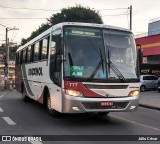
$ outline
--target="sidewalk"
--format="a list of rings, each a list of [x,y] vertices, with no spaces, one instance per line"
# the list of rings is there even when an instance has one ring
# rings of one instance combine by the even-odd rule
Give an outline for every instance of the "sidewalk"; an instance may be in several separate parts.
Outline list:
[[[13,88],[8,89],[4,89],[4,85],[0,85],[0,91],[12,90]]]
[[[139,106],[152,109],[160,110],[160,92],[156,91],[144,91],[146,92],[141,92],[140,95]]]
[[[0,91],[3,91],[4,90],[4,86],[0,85]]]

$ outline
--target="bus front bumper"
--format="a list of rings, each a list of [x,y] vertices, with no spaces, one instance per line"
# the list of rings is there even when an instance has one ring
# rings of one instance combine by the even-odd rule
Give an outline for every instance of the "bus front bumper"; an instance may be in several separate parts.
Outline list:
[[[64,98],[63,104],[62,113],[79,113],[96,112],[110,112],[127,111],[134,111],[138,109],[139,101],[139,96],[131,97],[124,97],[106,98],[93,98],[79,97],[75,97],[67,95],[64,95],[65,100]]]

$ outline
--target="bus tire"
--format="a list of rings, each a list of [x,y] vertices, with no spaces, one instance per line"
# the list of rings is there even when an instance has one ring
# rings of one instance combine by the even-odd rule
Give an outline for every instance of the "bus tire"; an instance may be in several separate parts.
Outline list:
[[[29,100],[29,99],[24,93],[24,85],[22,83],[22,90],[21,88],[22,98],[23,102],[28,102]]]
[[[59,115],[60,113],[55,110],[51,108],[51,98],[49,92],[47,94],[46,102],[47,110],[49,114],[50,115],[54,117],[60,116]]]

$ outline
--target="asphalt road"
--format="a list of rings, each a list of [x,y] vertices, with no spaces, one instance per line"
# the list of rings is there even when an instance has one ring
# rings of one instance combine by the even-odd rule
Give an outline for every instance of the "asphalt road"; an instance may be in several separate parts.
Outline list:
[[[132,139],[129,135],[133,136],[134,135],[138,136],[145,135],[151,135],[156,138],[160,136],[160,111],[143,108],[139,107],[139,110],[135,112],[123,112],[117,113],[119,112],[110,113],[104,117],[98,117],[93,114],[85,114],[63,115],[57,118],[54,118],[50,116],[42,105],[37,103],[33,101],[25,103],[21,100],[21,94],[14,90],[12,91],[1,91],[0,94],[0,135],[25,135],[29,136],[38,135],[64,135],[64,137],[58,137],[59,141],[45,142],[43,141],[38,143],[43,144],[54,143],[59,144],[68,143],[66,144],[74,143],[79,144],[83,143],[90,144],[98,144],[96,143],[104,144],[108,143],[119,144],[121,143],[126,144],[130,143],[137,144],[147,144],[145,143],[152,144],[158,144],[160,141],[135,141],[131,142],[123,141],[111,141],[113,142],[105,141],[86,141],[88,142],[82,141],[63,141],[67,136],[65,135],[87,135],[91,136],[91,140],[98,135],[117,135],[116,139],[120,135],[125,136]],[[33,142],[22,142],[25,143],[35,143]],[[11,142],[14,143],[19,143],[17,142]]]

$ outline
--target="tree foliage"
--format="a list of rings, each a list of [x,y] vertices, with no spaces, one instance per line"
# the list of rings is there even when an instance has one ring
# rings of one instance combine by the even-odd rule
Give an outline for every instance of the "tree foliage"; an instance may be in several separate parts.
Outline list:
[[[103,22],[101,17],[98,12],[93,9],[91,9],[87,7],[83,7],[80,5],[78,5],[74,7],[64,8],[62,9],[60,13],[54,14],[48,19],[47,18],[47,23],[44,24],[44,23],[36,30],[32,32],[30,37],[26,39],[23,38],[21,41],[21,45],[25,44],[28,41],[32,39],[49,28],[52,24],[53,25],[63,22],[78,22],[91,23],[95,23],[102,24]]]
[[[101,24],[103,23],[101,18],[98,12],[97,12],[93,9],[83,7],[79,5],[75,7],[65,8],[61,10],[61,13],[53,14],[48,20],[50,24],[54,25],[58,23],[65,22],[79,22],[92,23],[96,23]]]

